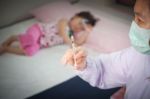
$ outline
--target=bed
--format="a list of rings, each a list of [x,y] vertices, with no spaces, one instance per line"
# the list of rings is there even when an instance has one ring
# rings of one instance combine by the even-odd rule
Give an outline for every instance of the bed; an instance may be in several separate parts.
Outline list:
[[[28,57],[9,54],[5,54],[1,56],[0,57],[0,80],[1,78],[0,85],[0,98],[3,99],[23,99],[43,91],[47,89],[57,85],[75,76],[75,72],[73,70],[70,66],[65,66],[60,63],[61,58],[64,53],[68,47],[67,45],[59,45],[61,46],[57,46],[50,48],[42,50],[39,53],[32,57]],[[109,3],[108,5],[97,5],[96,3],[92,4],[90,2],[86,2],[83,0],[82,2],[76,5],[79,9],[80,6],[82,9],[90,10],[97,15],[99,15],[101,19],[100,28],[100,33],[95,35],[101,37],[101,41],[94,46],[90,46],[96,43],[91,41],[86,46],[91,56],[96,56],[100,53],[106,53],[115,51],[120,50],[129,46],[129,42],[127,37],[132,17],[130,14],[122,13],[122,11],[120,11],[116,10],[121,7],[119,6],[115,7]],[[9,36],[14,34],[23,33],[26,29],[28,27],[34,23],[38,21],[34,17],[33,19],[29,19],[18,23],[0,30],[0,43],[2,43],[4,39],[8,38]],[[125,41],[124,45],[120,45],[122,44],[117,41],[120,41],[122,36]],[[111,38],[113,39],[108,41],[110,42],[106,42],[106,41]],[[108,34],[112,32],[116,35],[111,34],[111,35]],[[117,42],[118,46],[113,46]],[[113,43],[110,41],[114,41]],[[120,34],[122,35],[117,35]],[[115,41],[113,40],[116,39]]]

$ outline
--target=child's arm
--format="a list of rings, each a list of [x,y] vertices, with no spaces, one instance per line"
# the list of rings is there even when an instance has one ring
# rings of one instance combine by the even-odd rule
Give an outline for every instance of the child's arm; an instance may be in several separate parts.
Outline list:
[[[71,41],[69,37],[66,32],[67,22],[67,20],[65,19],[61,19],[58,23],[58,30],[60,35],[63,39],[65,43],[70,44],[71,44]]]

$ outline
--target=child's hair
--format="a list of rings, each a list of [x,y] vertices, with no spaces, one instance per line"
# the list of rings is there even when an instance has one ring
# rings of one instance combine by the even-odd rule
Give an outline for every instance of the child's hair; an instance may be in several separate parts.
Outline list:
[[[86,23],[87,24],[91,24],[89,25],[95,26],[98,20],[98,19],[93,16],[89,11],[83,11],[81,12],[80,12],[76,14],[75,15],[75,16],[80,17],[86,20],[87,20]]]

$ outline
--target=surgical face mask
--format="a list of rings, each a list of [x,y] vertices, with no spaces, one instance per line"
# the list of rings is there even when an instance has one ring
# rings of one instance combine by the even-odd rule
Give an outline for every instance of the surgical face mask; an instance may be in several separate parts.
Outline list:
[[[132,46],[138,51],[144,54],[149,54],[150,56],[150,47],[149,43],[150,37],[150,30],[149,29],[145,29],[138,26],[135,21],[133,21],[130,29],[129,35],[131,42]]]

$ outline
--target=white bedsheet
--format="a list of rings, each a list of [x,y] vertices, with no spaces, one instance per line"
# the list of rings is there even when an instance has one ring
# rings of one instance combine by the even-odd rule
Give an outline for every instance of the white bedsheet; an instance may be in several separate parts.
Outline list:
[[[67,45],[60,45],[55,47],[44,49],[38,52],[35,56],[31,57],[22,56],[10,54],[5,54],[1,56],[0,57],[0,99],[22,99],[33,95],[43,91],[54,86],[63,82],[75,76],[75,73],[71,67],[72,66],[65,66],[60,63],[61,59],[68,47]],[[32,19],[17,24],[4,29],[0,29],[0,43],[11,35],[15,34],[22,33],[31,25],[37,20]],[[96,53],[89,49],[89,54],[90,54],[94,56],[98,53]]]
[[[35,94],[60,83],[74,76],[76,76],[75,75],[72,69],[68,66],[63,66],[60,62],[60,60],[65,51],[68,47],[64,45],[60,46],[59,46],[42,50],[39,53],[32,57],[28,57],[15,55],[11,54],[5,54],[1,56],[0,57],[0,99],[22,99],[24,98],[32,95]],[[35,22],[35,20],[27,20],[29,21],[19,23],[19,24],[11,26],[11,27],[0,30],[0,41],[1,43],[4,39],[13,34],[22,32],[31,24]]]

